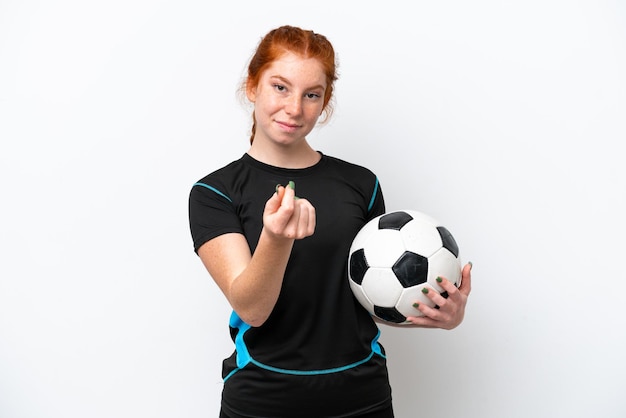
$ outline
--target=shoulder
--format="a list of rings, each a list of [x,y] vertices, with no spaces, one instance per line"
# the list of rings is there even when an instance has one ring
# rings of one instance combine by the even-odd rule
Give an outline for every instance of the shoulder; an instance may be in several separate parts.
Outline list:
[[[235,175],[243,169],[245,165],[244,163],[244,159],[243,157],[226,164],[226,165],[214,170],[197,181],[197,183],[201,183],[212,180],[227,179]]]
[[[346,173],[350,173],[356,175],[364,175],[367,177],[376,177],[376,174],[370,169],[362,165],[352,162],[347,161],[343,159],[332,156],[326,155],[324,154],[323,159],[324,157],[327,161],[328,166]]]
[[[211,194],[215,193],[230,200],[229,195],[232,191],[232,186],[236,179],[241,177],[241,173],[246,169],[245,165],[244,158],[240,158],[229,163],[224,166],[213,171],[193,183],[191,189],[191,194],[193,195],[198,193],[202,195],[207,193]]]
[[[324,156],[327,160],[325,167],[328,175],[339,179],[353,188],[360,190],[365,194],[376,193],[380,188],[380,183],[378,177],[374,171],[362,165],[331,156]]]
[[[194,184],[191,191],[192,198],[196,196],[207,197],[219,200],[224,199],[236,206],[249,202],[266,201],[274,193],[277,182],[276,177],[281,170],[263,164],[255,160],[246,153],[241,158],[235,160],[203,177]]]
[[[345,187],[356,192],[366,209],[367,219],[385,212],[385,205],[381,187],[378,177],[372,170],[364,166],[338,158],[330,156],[324,156],[327,160],[328,174],[338,179]]]

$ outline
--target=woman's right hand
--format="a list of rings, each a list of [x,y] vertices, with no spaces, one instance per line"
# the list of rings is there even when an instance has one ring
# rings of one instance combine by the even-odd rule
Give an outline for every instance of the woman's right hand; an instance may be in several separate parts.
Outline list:
[[[285,187],[279,186],[274,194],[266,203],[263,215],[263,228],[253,256],[250,252],[250,247],[244,236],[239,233],[230,233],[221,235],[208,241],[199,248],[198,253],[210,274],[223,292],[231,305],[243,321],[252,326],[261,326],[270,315],[279,296],[285,271],[294,241],[312,235],[315,228],[315,211],[311,203],[304,199],[296,199],[293,183]]]
[[[316,221],[315,209],[309,201],[303,198],[296,197],[295,192],[295,184],[291,180],[287,186],[277,185],[276,191],[266,203],[263,215],[264,230],[274,237],[289,239],[301,239],[312,235],[315,229]]]

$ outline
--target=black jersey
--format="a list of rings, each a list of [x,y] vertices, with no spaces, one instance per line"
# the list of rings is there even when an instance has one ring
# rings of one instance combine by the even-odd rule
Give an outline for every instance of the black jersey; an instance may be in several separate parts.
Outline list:
[[[192,187],[189,202],[190,227],[195,250],[210,239],[225,233],[242,233],[254,253],[261,231],[264,206],[279,184],[284,186],[293,179],[297,195],[310,201],[316,211],[316,229],[312,236],[295,241],[287,266],[280,294],[272,313],[261,327],[250,327],[233,311],[229,325],[236,351],[223,362],[224,387],[222,397],[222,408],[233,416],[252,417],[346,417],[390,405],[391,399],[384,350],[378,342],[379,330],[369,313],[357,303],[349,287],[347,276],[347,257],[352,240],[365,223],[385,210],[382,192],[376,176],[366,168],[324,155],[316,165],[302,169],[285,169],[264,164],[245,154],[241,158],[203,178]]]

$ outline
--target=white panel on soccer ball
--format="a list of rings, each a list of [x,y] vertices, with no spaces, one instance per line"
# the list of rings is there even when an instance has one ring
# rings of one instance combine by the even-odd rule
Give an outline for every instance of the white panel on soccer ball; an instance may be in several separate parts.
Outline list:
[[[454,284],[460,283],[461,271],[461,261],[451,253],[446,248],[442,248],[429,258],[429,268],[427,281],[439,292],[445,291],[436,283],[436,278],[440,276],[445,278]]]
[[[353,241],[351,245],[350,253],[351,255],[354,251],[364,247],[366,242],[373,233],[378,230],[377,222],[370,221],[362,227],[362,229],[358,232]]]
[[[442,247],[441,237],[435,225],[434,225],[429,222],[424,222],[420,220],[413,220],[405,225],[400,231],[405,246],[407,250],[423,256],[428,257]]]
[[[396,303],[398,298],[402,292],[403,288],[390,268],[369,268],[365,275],[361,286],[369,299],[374,305],[385,307],[393,307]]]
[[[419,310],[413,307],[414,303],[423,304],[434,308],[435,304],[421,291],[425,287],[431,287],[425,283],[423,284],[417,285],[403,290],[396,305],[396,309],[405,316],[413,316],[418,317],[423,315]]]
[[[365,243],[364,249],[367,262],[370,267],[391,267],[396,262],[398,258],[405,250],[403,242],[398,230],[384,229],[374,232]]]
[[[371,313],[373,314],[374,306],[365,293],[363,288],[359,285],[351,280],[349,282],[352,291],[355,297],[359,303]]]

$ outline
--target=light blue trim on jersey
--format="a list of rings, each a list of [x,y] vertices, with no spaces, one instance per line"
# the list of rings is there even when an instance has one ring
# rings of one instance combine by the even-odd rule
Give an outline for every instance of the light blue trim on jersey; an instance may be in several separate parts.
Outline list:
[[[201,186],[206,188],[214,192],[228,200],[228,201],[232,203],[232,200],[226,195],[217,189],[204,183],[203,183],[197,182],[199,183],[195,183],[194,186]]]
[[[335,368],[327,369],[306,371],[294,370],[278,368],[262,364],[262,363],[257,362],[253,358],[251,362],[261,368],[271,371],[284,374],[304,376],[327,374],[335,373],[344,371],[355,367],[365,363],[371,359],[374,355],[374,352],[371,352],[366,358],[360,361],[344,366]]]
[[[244,334],[252,327],[246,323],[239,317],[234,310],[231,315],[229,325],[233,328],[237,328],[238,330],[235,340],[235,344],[237,353],[237,365],[240,369],[244,367],[252,360],[244,340]]]
[[[372,341],[371,346],[372,352],[386,359],[386,355],[382,353],[382,350],[380,344],[379,345],[378,340],[379,338],[381,333],[379,328],[377,335],[375,337]]]
[[[230,327],[238,329],[235,339],[235,346],[237,354],[236,360],[237,368],[230,372],[223,380],[226,381],[239,370],[247,365],[252,360],[244,340],[244,333],[252,327],[243,321],[233,309],[230,317],[229,324]]]
[[[238,331],[235,338],[235,344],[237,355],[236,360],[237,368],[230,372],[223,380],[226,381],[238,371],[250,363],[255,365],[260,368],[270,371],[284,374],[293,375],[306,376],[328,374],[342,372],[358,366],[367,362],[376,354],[386,359],[378,342],[381,333],[379,329],[371,344],[371,352],[367,357],[359,361],[343,366],[329,369],[311,370],[297,370],[278,368],[261,363],[251,357],[244,340],[244,334],[252,327],[247,324],[233,311],[231,315],[229,323],[230,327],[237,329]]]
[[[374,204],[376,196],[378,191],[379,183],[377,176],[376,179],[374,190],[370,201],[368,207],[368,212],[371,210]]]

